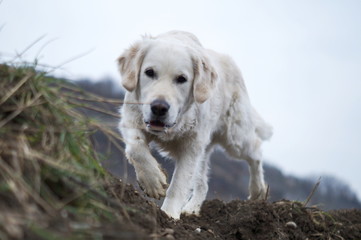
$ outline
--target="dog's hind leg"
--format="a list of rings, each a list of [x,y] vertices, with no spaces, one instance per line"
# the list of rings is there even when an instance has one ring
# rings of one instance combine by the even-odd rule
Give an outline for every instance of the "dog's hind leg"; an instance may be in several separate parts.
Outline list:
[[[245,142],[233,143],[234,144],[224,146],[228,153],[233,157],[237,159],[242,160],[240,159],[246,160],[249,166],[250,177],[249,184],[249,195],[248,199],[253,200],[258,200],[265,199],[267,190],[266,185],[264,180],[264,176],[262,162],[262,153],[260,148],[262,140],[256,136],[248,138],[250,139]]]
[[[243,157],[247,162],[249,165],[250,176],[249,185],[249,191],[250,195],[249,195],[248,199],[253,200],[264,200],[266,197],[266,193],[267,191],[264,179],[263,167],[262,162],[262,155],[258,145],[257,149],[247,154]]]

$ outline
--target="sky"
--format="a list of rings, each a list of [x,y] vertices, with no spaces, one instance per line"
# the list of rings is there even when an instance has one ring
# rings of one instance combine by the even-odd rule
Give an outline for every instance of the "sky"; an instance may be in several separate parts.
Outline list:
[[[37,61],[41,64],[57,67],[53,74],[71,79],[90,78],[95,80],[110,77],[120,82],[120,77],[117,70],[116,59],[130,44],[145,34],[155,35],[171,30],[182,30],[194,33],[205,47],[231,55],[242,70],[252,103],[257,110],[274,128],[274,135],[270,142],[264,144],[264,160],[282,169],[285,174],[293,174],[299,176],[310,176],[333,175],[349,184],[361,200],[361,0],[305,0],[301,1],[279,0],[268,1],[224,0],[188,0],[176,1],[156,0],[148,1],[94,0],[60,1],[38,0],[1,0],[0,5],[0,61]]]

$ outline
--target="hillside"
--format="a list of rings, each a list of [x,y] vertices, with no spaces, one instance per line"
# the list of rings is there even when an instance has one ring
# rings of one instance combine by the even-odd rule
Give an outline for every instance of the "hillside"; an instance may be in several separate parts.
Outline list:
[[[168,218],[153,200],[145,198],[143,194],[125,181],[114,177],[101,167],[100,163],[110,159],[105,150],[103,155],[96,151],[111,141],[110,150],[122,151],[119,135],[113,131],[114,125],[105,115],[116,117],[108,107],[97,107],[107,103],[120,103],[116,100],[106,99],[84,91],[65,81],[53,78],[28,66],[15,67],[0,65],[0,239],[37,239],[167,239],[361,239],[361,210],[343,210],[323,211],[304,202],[283,200],[274,202],[264,201],[246,201],[234,200],[226,203],[218,199],[206,201],[202,207],[200,216],[184,216],[178,221]],[[94,119],[81,114],[87,111],[98,112],[104,115]],[[116,169],[126,178],[127,167],[124,163]]]

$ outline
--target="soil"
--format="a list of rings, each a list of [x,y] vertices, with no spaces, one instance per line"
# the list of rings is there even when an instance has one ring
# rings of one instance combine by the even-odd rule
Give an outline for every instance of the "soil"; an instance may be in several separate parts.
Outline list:
[[[107,234],[106,239],[225,239],[233,240],[264,239],[300,239],[304,240],[319,239],[343,239],[347,240],[354,239],[361,239],[361,210],[357,209],[341,210],[324,212],[315,207],[304,207],[303,203],[285,200],[270,203],[266,201],[246,201],[236,200],[226,203],[216,199],[204,202],[199,216],[186,216],[182,215],[180,220],[176,221],[168,217],[165,213],[161,211],[158,205],[150,199],[146,198],[141,191],[137,190],[130,184],[114,184],[107,187],[107,191],[126,206],[119,212],[124,218],[124,226],[118,226],[116,230],[110,230]]]

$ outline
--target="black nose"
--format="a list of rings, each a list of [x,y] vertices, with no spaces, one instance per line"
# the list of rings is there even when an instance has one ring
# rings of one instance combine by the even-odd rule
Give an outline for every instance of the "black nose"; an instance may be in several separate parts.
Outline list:
[[[151,110],[154,115],[160,117],[165,115],[168,111],[170,107],[170,106],[167,102],[163,100],[157,100],[159,99],[155,100],[151,103]]]

